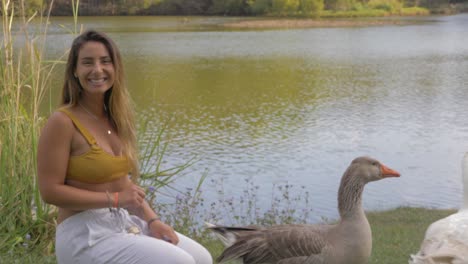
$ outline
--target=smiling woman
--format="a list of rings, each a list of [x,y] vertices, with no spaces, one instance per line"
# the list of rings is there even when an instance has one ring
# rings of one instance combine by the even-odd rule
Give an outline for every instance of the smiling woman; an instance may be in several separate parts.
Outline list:
[[[78,78],[83,90],[89,93],[104,93],[111,87],[114,82],[114,75],[115,75],[113,63],[108,51],[102,43],[93,41],[88,41],[90,42],[84,43],[80,51],[74,77]]]
[[[88,94],[92,95],[101,93],[104,94],[113,85],[115,73],[111,58],[108,53],[106,48],[101,42],[89,41],[83,45],[79,54],[78,61],[74,75],[74,77],[78,79],[81,86],[84,92],[82,94],[82,100],[78,103],[81,108],[94,119],[98,121],[100,120],[106,120],[107,109],[105,104],[103,108],[101,104],[91,104],[91,106],[85,107],[85,101],[92,100],[91,96],[85,96]],[[107,126],[106,130],[109,135],[112,133],[112,127],[107,121],[105,126]],[[93,111],[87,109],[93,105],[99,107],[101,111],[97,110]],[[85,97],[89,97],[91,98],[83,98]]]
[[[145,200],[145,191],[130,179],[136,180],[139,176],[136,146],[135,127],[127,89],[125,85],[123,70],[120,54],[112,40],[102,33],[94,31],[85,31],[74,40],[68,59],[63,90],[62,105],[49,119],[41,134],[38,149],[38,166],[39,188],[44,201],[59,207],[56,235],[56,254],[59,263],[153,263],[156,258],[162,263],[199,264],[212,264],[212,259],[208,251],[195,241],[175,231],[161,220]]]

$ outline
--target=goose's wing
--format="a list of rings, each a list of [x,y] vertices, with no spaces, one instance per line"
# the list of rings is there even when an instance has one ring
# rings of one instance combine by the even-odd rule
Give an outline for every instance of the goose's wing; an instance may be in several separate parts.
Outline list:
[[[279,225],[264,229],[256,230],[252,230],[238,233],[238,237],[235,243],[224,251],[218,260],[223,261],[231,259],[242,258],[245,263],[290,263],[285,261],[289,259],[291,264],[298,263],[294,258],[298,261],[302,258],[308,261],[301,263],[314,264],[322,264],[318,260],[322,258],[323,251],[327,244],[325,236],[329,228],[328,226],[300,225]]]
[[[327,241],[326,237],[331,226],[327,225],[279,225],[271,228],[266,234],[270,247],[277,257],[281,259],[286,258],[304,256],[319,256],[327,245]]]
[[[276,264],[321,264],[325,263],[323,256],[312,255],[308,257],[296,257],[284,259],[277,262]]]

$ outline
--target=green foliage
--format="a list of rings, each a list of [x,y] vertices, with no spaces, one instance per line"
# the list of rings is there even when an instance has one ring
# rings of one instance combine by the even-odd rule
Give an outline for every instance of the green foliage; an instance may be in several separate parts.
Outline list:
[[[147,9],[154,5],[156,5],[160,3],[162,1],[160,0],[143,0],[143,9]]]
[[[138,133],[138,140],[140,151],[140,155],[139,159],[140,163],[140,170],[141,174],[140,179],[140,185],[152,189],[152,194],[164,187],[171,186],[179,175],[197,161],[193,158],[180,165],[169,168],[163,168],[165,154],[170,140],[168,139],[164,140],[165,133],[170,121],[163,125],[154,124],[147,118],[143,117],[139,126]],[[159,127],[158,131],[152,131],[152,127]],[[150,196],[148,200],[155,200]]]
[[[449,0],[419,0],[418,2],[419,6],[433,8],[439,8],[450,5],[451,1]]]
[[[356,0],[325,0],[325,8],[330,10],[339,11],[344,11],[351,10],[354,5],[356,2]]]
[[[37,12],[39,14],[40,14],[44,11],[43,2],[42,0],[30,0],[26,2],[25,3],[25,15],[27,16],[31,16]]]
[[[419,7],[411,7],[407,8],[402,8],[400,12],[401,15],[406,16],[426,15],[427,15],[431,14],[430,13],[427,9]]]
[[[391,14],[398,14],[402,8],[402,4],[400,1],[396,0],[371,0],[367,3],[370,8],[383,10],[388,12]]]
[[[171,15],[199,15],[206,14],[211,4],[211,0],[162,0],[153,6],[156,14]]]
[[[356,3],[352,6],[351,11],[362,11],[366,9],[366,7],[362,4],[364,3],[358,2]]]
[[[381,10],[364,8],[364,9],[355,10],[347,11],[334,11],[326,10],[322,12],[321,12],[320,16],[326,18],[343,18],[364,17],[380,17],[388,15],[387,11]]]
[[[69,0],[54,0],[54,4],[50,7],[51,9],[51,14],[57,16],[71,16],[74,14],[73,9],[73,5],[71,5]]]
[[[39,114],[39,106],[49,86],[49,75],[60,61],[46,61],[43,57],[46,40],[46,27],[48,19],[41,19],[38,27],[34,28],[33,33],[29,31],[28,22],[32,17],[20,17],[15,20],[14,15],[27,13],[26,6],[23,1],[17,1],[15,6],[11,1],[2,0],[3,39],[0,54],[0,173],[0,214],[3,218],[0,222],[0,252],[20,246],[27,242],[32,245],[44,240],[50,241],[54,224],[52,220],[54,213],[51,207],[43,203],[40,197],[36,181],[36,149],[40,127],[42,126],[43,120]],[[18,45],[14,36],[21,36],[22,45]],[[13,27],[12,23],[21,23],[19,27]],[[47,244],[45,249],[51,249]]]
[[[46,10],[44,5],[43,0],[30,0],[26,1],[22,0],[9,0],[11,1],[6,1],[4,2],[9,2],[10,8],[15,8],[17,12],[16,11],[15,15],[20,17],[23,16],[30,17],[36,15],[42,15],[42,13]]]
[[[274,14],[281,15],[295,14],[298,10],[300,4],[300,0],[272,0],[272,11]]]
[[[228,221],[230,225],[239,226],[256,224],[259,225],[265,225],[301,223],[306,223],[311,213],[310,204],[310,195],[305,186],[295,187],[290,184],[274,184],[272,187],[272,194],[269,200],[271,204],[267,210],[263,210],[258,206],[259,198],[258,190],[261,188],[248,178],[244,178],[245,188],[236,196],[227,196],[224,186],[224,178],[220,179],[211,179],[211,183],[215,186],[218,197],[211,204],[207,212],[202,212],[204,220],[216,223],[220,221]]]
[[[250,12],[256,15],[260,15],[267,14],[271,12],[272,12],[272,0],[248,0],[247,3],[250,9]]]
[[[167,130],[170,124],[170,120],[161,125],[153,123],[151,117],[140,116],[141,121],[138,128],[140,154],[141,176],[138,184],[146,189],[146,199],[149,203],[167,223],[180,232],[184,234],[189,234],[192,236],[200,236],[198,226],[196,222],[200,216],[200,204],[204,201],[201,197],[201,187],[206,178],[206,174],[201,175],[194,188],[187,188],[185,191],[174,188],[175,181],[192,165],[197,161],[195,157],[181,164],[168,168],[164,168],[166,152],[170,142],[170,138]],[[163,198],[167,202],[161,201]],[[156,131],[152,130],[157,127]]]
[[[324,6],[324,0],[300,0],[300,4],[299,9],[302,13],[304,15],[317,14],[323,10]]]
[[[356,16],[356,13],[348,15],[343,15],[342,11],[362,11],[366,9],[377,9],[386,11],[385,15],[392,14],[400,14],[404,3],[408,6],[413,6],[428,7],[440,13],[454,12],[454,5],[447,0],[410,0],[406,1],[400,0],[380,0],[374,3],[376,1],[362,0],[126,0],[100,1],[82,0],[80,4],[80,15],[87,15],[204,15],[233,15],[237,16],[248,15],[279,15],[284,16],[307,15],[319,15],[321,10],[334,11],[340,12],[338,16],[351,17]],[[51,11],[53,15],[71,15],[73,14],[69,0],[55,0],[54,5]],[[27,13],[34,12],[31,10],[45,10],[42,6],[42,0],[30,0],[27,5]],[[428,13],[421,10],[408,10],[407,14],[423,14]],[[463,4],[459,4],[460,8],[463,8]],[[368,6],[368,1],[372,4]]]
[[[248,14],[249,7],[246,1],[244,0],[213,0],[211,6],[208,10],[209,15],[210,14],[221,15],[241,15]]]

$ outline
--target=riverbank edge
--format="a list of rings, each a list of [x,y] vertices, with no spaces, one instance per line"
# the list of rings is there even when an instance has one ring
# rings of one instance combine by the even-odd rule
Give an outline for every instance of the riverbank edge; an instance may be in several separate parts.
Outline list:
[[[416,207],[397,207],[399,208],[381,211],[370,211],[366,212],[373,234],[373,252],[371,258],[370,264],[386,264],[390,260],[394,263],[406,263],[410,255],[418,251],[426,230],[429,225],[435,221],[445,217],[456,212],[456,209],[439,209]],[[0,263],[23,263],[27,264],[44,263],[56,263],[54,255],[45,255],[39,245],[33,248],[17,248],[9,252],[0,252]],[[210,252],[214,259],[221,254],[223,247],[221,243],[212,237],[207,237],[199,240]]]
[[[356,27],[384,26],[389,25],[395,25],[400,26],[421,23],[421,20],[409,19],[414,16],[395,16],[391,17],[366,17],[344,18],[272,18],[266,17],[255,19],[249,19],[233,22],[229,22],[222,24],[222,27],[229,29],[238,30],[247,29],[245,30],[260,29],[291,29],[298,28],[296,29],[305,28],[333,28]]]

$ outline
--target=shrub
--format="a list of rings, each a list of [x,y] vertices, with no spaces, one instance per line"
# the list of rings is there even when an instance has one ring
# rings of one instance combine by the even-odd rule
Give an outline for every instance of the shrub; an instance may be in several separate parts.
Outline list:
[[[395,14],[400,13],[400,12],[402,8],[402,3],[397,0],[371,0],[368,2],[368,6],[373,9],[378,9],[386,11],[392,14]]]
[[[273,13],[280,15],[294,14],[298,11],[299,5],[300,4],[299,0],[273,0],[272,3],[272,9]]]
[[[267,14],[271,12],[272,12],[272,0],[249,0],[247,3],[250,9],[250,12],[255,15],[258,15]]]
[[[313,13],[318,13],[323,10],[324,6],[324,1],[322,0],[300,0],[300,4],[299,8],[302,13],[302,14],[307,15]]]

